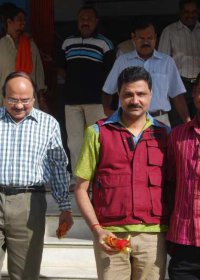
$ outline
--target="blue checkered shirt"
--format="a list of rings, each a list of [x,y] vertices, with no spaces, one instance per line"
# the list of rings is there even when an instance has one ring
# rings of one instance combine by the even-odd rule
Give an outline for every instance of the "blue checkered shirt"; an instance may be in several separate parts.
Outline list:
[[[4,107],[0,107],[0,185],[12,186],[17,187],[39,185],[50,183],[52,190],[52,194],[59,206],[60,210],[65,210],[71,208],[71,204],[69,194],[69,174],[67,170],[68,159],[63,148],[60,133],[59,123],[51,116],[43,112],[33,108],[29,115],[20,122],[19,123],[15,123],[6,111]]]

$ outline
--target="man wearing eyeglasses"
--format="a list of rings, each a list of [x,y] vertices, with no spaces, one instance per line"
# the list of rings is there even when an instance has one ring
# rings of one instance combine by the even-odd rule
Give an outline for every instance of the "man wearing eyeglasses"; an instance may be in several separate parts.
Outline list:
[[[199,73],[193,90],[193,99],[196,110],[196,115],[191,122],[178,126],[171,131],[167,150],[168,152],[168,172],[166,185],[168,188],[168,204],[171,210],[171,215],[167,238],[169,242],[169,252],[171,256],[169,267],[169,275],[171,280],[195,280],[200,279],[200,75]]]
[[[25,72],[15,72],[7,76],[3,88],[3,97],[4,107],[0,107],[0,268],[2,267],[5,250],[7,250],[8,258],[8,271],[10,279],[15,280],[29,279],[30,280],[39,280],[40,266],[42,255],[44,237],[46,204],[45,193],[45,184],[51,184],[52,194],[59,206],[61,213],[59,219],[59,224],[67,223],[68,231],[73,223],[71,211],[71,204],[69,196],[69,175],[67,171],[68,160],[64,151],[61,140],[59,126],[56,120],[51,116],[39,110],[33,108],[36,92],[34,84],[30,77]]]
[[[144,67],[151,74],[153,82],[153,93],[149,111],[152,116],[168,125],[170,125],[168,117],[168,112],[172,109],[168,98],[172,98],[175,106],[183,122],[186,122],[190,120],[186,102],[183,95],[186,91],[174,61],[170,56],[155,50],[156,42],[156,32],[153,23],[147,19],[148,20],[139,20],[135,23],[132,35],[136,50],[122,55],[117,58],[107,78],[103,87],[104,97],[103,99],[104,111],[106,115],[110,115],[112,112],[110,106],[113,94],[117,92],[117,79],[122,70],[128,67],[135,66]]]

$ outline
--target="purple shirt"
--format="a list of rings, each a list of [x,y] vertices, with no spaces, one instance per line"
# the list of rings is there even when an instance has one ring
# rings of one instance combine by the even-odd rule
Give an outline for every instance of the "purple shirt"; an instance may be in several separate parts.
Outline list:
[[[168,145],[168,185],[167,183],[168,190],[169,206],[172,210],[169,228],[167,235],[167,240],[175,243],[196,246],[200,246],[200,128],[199,128],[195,117],[191,122],[184,124],[173,129],[170,135]]]

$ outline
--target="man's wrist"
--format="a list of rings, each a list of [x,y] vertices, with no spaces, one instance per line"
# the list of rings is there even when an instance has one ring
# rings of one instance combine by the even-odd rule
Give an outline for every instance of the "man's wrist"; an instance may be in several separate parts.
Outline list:
[[[90,226],[90,227],[93,232],[96,228],[98,228],[102,226],[98,223],[95,223]]]
[[[70,207],[69,209],[61,210],[61,212],[65,212],[72,213],[72,209]]]

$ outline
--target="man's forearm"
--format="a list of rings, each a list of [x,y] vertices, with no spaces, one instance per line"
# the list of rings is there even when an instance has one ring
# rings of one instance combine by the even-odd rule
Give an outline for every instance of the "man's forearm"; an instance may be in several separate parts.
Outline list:
[[[87,191],[89,187],[90,182],[79,178],[75,189],[75,195],[77,203],[83,216],[91,230],[101,249],[103,250],[108,254],[118,253],[119,252],[115,249],[106,244],[105,239],[106,238],[111,236],[115,238],[116,236],[112,233],[111,232],[106,230],[100,225],[95,213],[94,209],[88,195]]]
[[[93,224],[97,224],[99,223],[96,216],[94,209],[88,195],[87,191],[89,187],[89,181],[83,180],[79,178],[77,184],[75,188],[75,194],[76,200],[80,210],[88,225],[91,229]]]

